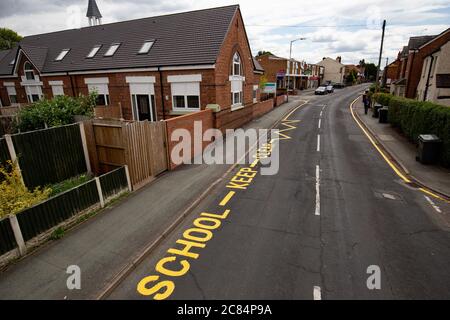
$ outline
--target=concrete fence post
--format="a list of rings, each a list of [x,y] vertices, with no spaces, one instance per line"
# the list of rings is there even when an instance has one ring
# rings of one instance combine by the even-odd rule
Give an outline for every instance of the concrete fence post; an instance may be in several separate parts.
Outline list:
[[[105,207],[105,203],[103,194],[99,177],[95,177],[95,180],[99,197],[100,201],[101,208],[103,208]]]
[[[12,230],[19,250],[20,256],[22,256],[26,254],[26,247],[20,227],[16,215],[9,215],[9,219]]]
[[[11,160],[14,164],[14,161],[18,167],[18,172],[19,170],[21,180],[24,185],[25,185],[22,174],[20,166],[18,161],[17,156],[15,149],[14,144],[12,140],[12,136],[9,134],[5,134],[4,137],[7,144],[7,145]]]
[[[132,191],[132,187],[130,175],[128,165],[123,166],[125,167],[125,171],[128,185],[128,188],[130,192]]]
[[[79,126],[80,132],[83,149],[86,165],[87,171],[90,173],[92,173],[91,165],[90,162],[89,153],[88,149],[86,136],[84,123],[80,121]]]

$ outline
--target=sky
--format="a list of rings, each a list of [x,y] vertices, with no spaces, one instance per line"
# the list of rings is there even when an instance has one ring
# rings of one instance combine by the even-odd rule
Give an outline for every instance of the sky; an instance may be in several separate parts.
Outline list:
[[[387,57],[391,63],[411,36],[439,34],[450,26],[450,0],[382,0],[376,1],[364,0],[314,1],[304,0],[300,1],[290,0],[219,0],[215,1],[199,0],[96,0],[103,17],[103,24],[107,23],[179,12],[236,4],[240,6],[253,54],[261,50],[269,51],[279,56],[289,57],[290,41],[300,38],[307,38],[293,43],[292,58],[317,64],[324,57],[341,57],[344,64],[357,64],[361,59],[377,64],[380,47],[382,19],[386,19],[387,23],[382,63],[384,67]],[[85,16],[88,0],[0,0],[0,26],[12,29],[24,36],[87,26],[89,22]]]

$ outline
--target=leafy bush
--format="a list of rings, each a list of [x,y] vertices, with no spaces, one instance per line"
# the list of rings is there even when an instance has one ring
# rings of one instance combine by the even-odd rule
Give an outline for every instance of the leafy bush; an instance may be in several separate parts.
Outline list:
[[[398,127],[410,140],[416,143],[420,134],[436,134],[443,142],[440,160],[441,164],[450,167],[450,108],[448,107],[429,102],[424,102],[416,100],[399,97],[388,94],[375,94],[374,99],[381,104],[390,106],[388,114],[389,121],[394,127]]]
[[[46,128],[47,127],[59,126],[74,123],[74,115],[80,115],[93,116],[97,93],[92,93],[86,97],[81,95],[75,98],[68,96],[58,96],[50,100],[44,99],[34,103],[27,107],[20,110],[18,114],[18,122],[15,123],[15,128],[22,132]]]
[[[3,180],[0,185],[0,218],[4,217],[10,214],[16,214],[23,210],[36,204],[48,198],[52,190],[48,188],[43,189],[37,188],[33,191],[29,191],[23,183],[20,176],[20,170],[16,162],[15,164],[9,160],[6,166],[0,166],[0,175],[2,175]]]
[[[388,106],[389,104],[390,99],[393,97],[392,95],[384,93],[377,93],[373,95],[373,99],[377,102],[384,106]]]

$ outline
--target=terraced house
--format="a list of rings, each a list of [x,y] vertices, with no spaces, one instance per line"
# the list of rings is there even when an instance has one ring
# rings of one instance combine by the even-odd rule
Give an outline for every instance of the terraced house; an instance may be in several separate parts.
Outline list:
[[[133,20],[102,25],[100,11],[94,1],[89,1],[88,17],[89,27],[30,36],[26,37],[12,50],[0,52],[0,98],[3,106],[31,103],[40,99],[63,95],[76,96],[94,91],[98,93],[97,112],[106,116],[122,117],[129,120],[145,120],[156,121],[213,107],[216,112],[216,119],[220,119],[220,128],[234,128],[251,119],[253,105],[259,101],[258,82],[263,70],[253,58],[241,13],[238,5]]]

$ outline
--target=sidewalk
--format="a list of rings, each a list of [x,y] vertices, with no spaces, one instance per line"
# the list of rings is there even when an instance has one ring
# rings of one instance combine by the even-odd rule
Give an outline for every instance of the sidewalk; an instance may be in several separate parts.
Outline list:
[[[369,130],[399,164],[402,166],[403,170],[415,180],[427,187],[445,195],[450,196],[450,170],[442,167],[431,165],[424,165],[415,160],[417,153],[417,149],[415,145],[409,141],[388,124],[382,124],[378,122],[378,118],[373,118],[371,109],[365,116],[362,99],[359,99],[355,105],[356,114],[363,122]]]
[[[102,290],[110,283],[112,279],[140,254],[146,247],[157,239],[181,214],[197,198],[229,169],[231,165],[203,165],[182,166],[161,176],[153,183],[132,194],[126,199],[107,209],[70,231],[60,240],[48,243],[23,259],[12,265],[5,271],[0,274],[0,299],[95,299]],[[269,128],[290,110],[298,105],[301,98],[297,97],[271,111],[267,114],[247,124],[244,128]],[[81,290],[68,290],[66,284],[67,279],[66,268],[71,265],[78,265],[81,270]]]

